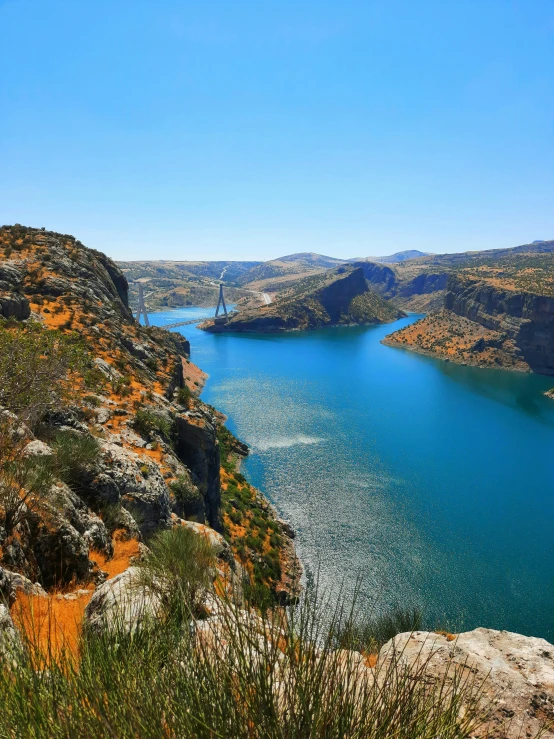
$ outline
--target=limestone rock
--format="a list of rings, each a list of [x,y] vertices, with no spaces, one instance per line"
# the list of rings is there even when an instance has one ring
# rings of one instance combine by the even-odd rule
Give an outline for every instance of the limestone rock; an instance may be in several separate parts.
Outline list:
[[[51,447],[39,440],[35,439],[27,444],[23,450],[22,454],[26,457],[43,456],[52,456],[54,453]]]
[[[230,545],[228,543],[221,534],[208,526],[197,522],[185,520],[179,520],[178,523],[192,530],[200,536],[204,536],[212,548],[216,557],[230,564],[234,565],[234,559]]]
[[[133,566],[119,575],[106,581],[95,592],[85,610],[84,619],[85,626],[98,633],[103,631],[121,628],[133,633],[147,620],[158,617],[161,612],[162,604],[160,595],[143,586],[141,579],[141,573],[139,567]]]
[[[18,573],[0,569],[0,573],[2,573],[8,583],[14,599],[18,590],[27,595],[42,597],[47,597],[47,594],[39,583],[33,583],[31,580],[19,573]],[[2,574],[0,574],[0,584],[2,580]]]
[[[15,589],[14,589],[8,572],[0,566],[0,602],[11,606],[16,597]]]
[[[142,533],[147,534],[159,528],[169,528],[171,520],[168,489],[156,463],[127,449],[109,441],[101,442],[102,459],[92,480],[87,481],[87,496],[100,502],[115,504],[119,502],[133,514]]]
[[[35,517],[31,523],[32,537],[32,550],[41,574],[43,584],[47,587],[69,582],[74,578],[81,581],[90,578],[92,574],[92,564],[89,558],[89,549],[87,541],[62,515],[50,517]]]
[[[484,696],[491,701],[492,713],[489,726],[481,729],[477,735],[511,739],[527,736],[535,736],[545,723],[554,721],[554,646],[543,639],[523,636],[515,633],[479,628],[460,634],[451,642],[443,635],[426,632],[405,633],[399,635],[382,647],[379,656],[379,665],[384,666],[392,659],[398,659],[412,668],[429,660],[426,671],[429,676],[441,680],[444,675],[452,676],[456,666],[463,671],[464,676],[475,678],[478,683],[484,681]],[[554,737],[554,731],[545,732],[544,737]]]
[[[0,656],[13,655],[22,651],[23,647],[19,634],[16,630],[8,609],[5,605],[0,604]]]
[[[202,494],[204,501],[206,519],[210,526],[218,531],[222,528],[220,516],[221,497],[219,471],[220,467],[220,459],[219,446],[216,439],[215,423],[208,413],[201,411],[194,419],[187,414],[183,414],[176,417],[177,431],[178,435],[176,447],[177,455],[192,473],[193,480]]]
[[[496,331],[512,340],[514,348],[535,373],[554,375],[554,298],[544,295],[533,294],[520,290],[502,289],[486,282],[456,275],[450,277],[445,299],[446,308],[490,330]]]

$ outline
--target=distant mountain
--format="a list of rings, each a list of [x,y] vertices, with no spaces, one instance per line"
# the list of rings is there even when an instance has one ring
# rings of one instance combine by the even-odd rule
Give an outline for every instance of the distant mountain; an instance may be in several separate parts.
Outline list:
[[[332,268],[344,263],[346,260],[331,257],[310,252],[306,253],[297,253],[281,257],[271,261],[290,262],[299,262],[305,265],[321,268]]]
[[[368,260],[371,261],[385,263],[396,263],[426,256],[432,256],[431,253],[424,252],[417,250],[404,250],[388,256],[374,257],[369,257]]]
[[[274,303],[257,308],[247,309],[233,316],[228,323],[216,320],[204,323],[200,327],[210,332],[271,332],[291,330],[301,330],[331,325],[382,323],[392,321],[405,313],[370,289],[361,267],[342,266],[336,269],[307,277],[297,282],[294,286],[282,291]]]
[[[272,289],[281,289],[288,286],[288,282],[294,282],[305,276],[323,271],[327,269],[334,268],[344,263],[342,260],[314,253],[296,253],[258,264],[242,274],[236,279],[235,284],[244,286],[248,285],[255,289],[261,290]]]

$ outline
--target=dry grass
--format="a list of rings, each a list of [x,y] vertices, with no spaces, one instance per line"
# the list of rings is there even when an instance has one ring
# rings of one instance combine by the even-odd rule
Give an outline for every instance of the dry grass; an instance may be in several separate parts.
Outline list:
[[[51,590],[47,596],[31,595],[18,591],[17,598],[11,609],[12,618],[17,627],[34,649],[51,656],[58,656],[66,649],[72,654],[77,655],[81,634],[83,613],[96,588],[94,584],[90,583],[79,587],[73,587]],[[115,531],[113,541],[113,557],[107,558],[103,553],[91,552],[91,559],[96,562],[98,568],[108,573],[108,579],[120,574],[129,567],[133,558],[139,556],[139,544],[137,540],[126,538],[123,531]]]

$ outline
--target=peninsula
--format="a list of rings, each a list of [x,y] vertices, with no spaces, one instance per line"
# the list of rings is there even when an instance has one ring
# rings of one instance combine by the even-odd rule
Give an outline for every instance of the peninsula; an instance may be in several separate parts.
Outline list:
[[[361,266],[341,266],[323,273],[304,278],[289,288],[279,293],[277,299],[271,304],[248,309],[231,315],[228,322],[212,320],[203,323],[199,327],[212,333],[229,332],[269,332],[312,329],[324,326],[383,323],[392,321],[404,315],[403,311],[371,290]]]

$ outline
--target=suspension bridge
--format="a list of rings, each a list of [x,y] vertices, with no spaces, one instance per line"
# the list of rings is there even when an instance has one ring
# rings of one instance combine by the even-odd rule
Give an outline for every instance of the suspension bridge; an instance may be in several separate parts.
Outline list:
[[[179,321],[164,325],[163,328],[170,329],[196,324],[212,319],[217,322],[221,322],[226,323],[235,311],[228,312],[225,301],[224,290],[224,286],[220,282],[219,287],[219,294],[215,314],[207,314],[194,317],[190,319]],[[135,318],[140,324],[140,318],[142,314],[145,326],[150,326],[147,309],[144,301],[154,292],[152,291],[144,295],[144,285],[151,280],[145,279],[140,280],[136,280],[138,287],[138,304]],[[261,300],[263,304],[268,305],[272,302],[269,294],[247,289],[242,287],[242,291],[256,295]],[[213,303],[209,306],[198,306],[208,308],[213,307]],[[222,312],[220,316],[219,312],[221,308]]]

